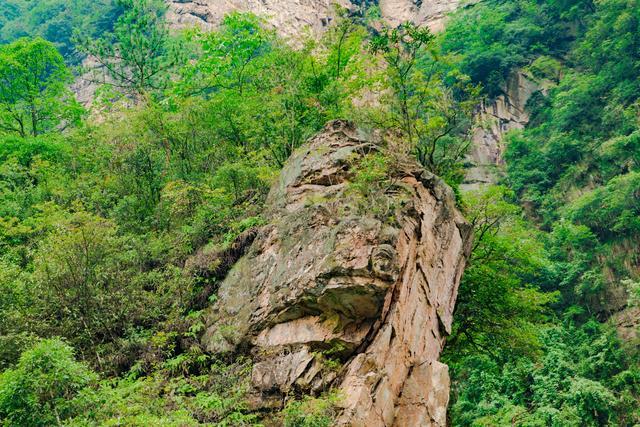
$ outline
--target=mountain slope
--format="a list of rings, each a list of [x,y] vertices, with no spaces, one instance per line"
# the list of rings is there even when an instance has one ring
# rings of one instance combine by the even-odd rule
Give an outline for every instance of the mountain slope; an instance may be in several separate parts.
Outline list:
[[[634,426],[640,422],[640,354],[637,341],[640,298],[638,247],[639,11],[637,0],[487,0],[458,9],[438,35],[412,24],[388,27],[405,19],[437,26],[443,9],[456,3],[398,1],[354,2],[351,13],[335,13],[322,1],[240,2],[137,0],[62,3],[12,1],[3,3],[0,88],[0,424],[40,427],[44,425],[293,426],[367,425],[544,426]],[[96,102],[86,111],[67,88],[72,77],[69,45],[101,64]],[[58,29],[71,26],[86,34],[74,40]],[[191,21],[207,31],[173,31]],[[250,9],[262,15],[230,13]]]

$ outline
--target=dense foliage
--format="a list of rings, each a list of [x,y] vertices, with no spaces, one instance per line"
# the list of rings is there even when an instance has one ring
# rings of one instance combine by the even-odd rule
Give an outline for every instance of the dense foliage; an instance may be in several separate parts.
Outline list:
[[[95,380],[95,375],[84,365],[74,360],[72,349],[67,345],[57,340],[44,340],[31,349],[23,353],[15,369],[8,369],[0,375],[0,418],[8,425],[32,426],[59,425],[61,421],[73,415],[77,409],[76,399],[80,391]]]
[[[618,339],[608,317],[630,305],[640,271],[637,248],[640,207],[637,163],[638,103],[640,99],[639,37],[640,5],[635,1],[617,0],[567,2],[527,0],[521,1],[486,1],[457,14],[440,40],[444,50],[461,55],[461,66],[477,83],[482,83],[489,97],[505,93],[508,76],[519,68],[546,89],[534,94],[528,104],[532,120],[524,131],[511,133],[507,142],[505,183],[515,192],[512,198],[524,207],[526,217],[540,227],[543,233],[528,232],[528,239],[518,238],[517,230],[495,229],[494,236],[505,236],[505,242],[486,240],[482,229],[476,228],[481,237],[462,285],[457,327],[447,357],[453,361],[455,392],[451,415],[454,425],[635,425],[638,421],[638,363],[637,340],[623,344]],[[504,310],[512,306],[518,295],[536,290],[558,295],[546,319],[528,311],[542,300],[533,293],[508,323],[518,329],[510,333],[504,325]],[[491,259],[478,267],[473,261],[487,252],[487,245],[492,255],[509,263],[504,270]],[[508,279],[515,289],[495,295]],[[523,256],[527,263],[510,255],[510,248]],[[473,206],[483,206],[472,200],[471,218],[475,217]],[[503,346],[504,334],[511,339],[509,345]],[[467,350],[470,344],[476,347],[475,352]],[[519,341],[524,335],[533,341]],[[527,243],[533,236],[536,246]],[[521,269],[529,264],[534,270]]]
[[[451,414],[457,425],[492,426],[514,425],[531,426],[575,426],[634,425],[637,419],[638,371],[626,370],[629,360],[618,344],[614,331],[593,320],[581,326],[562,325],[545,328],[539,335],[542,353],[538,359],[516,358],[501,362],[485,355],[475,355],[464,359],[463,363],[456,366],[458,386],[456,400],[451,409]]]
[[[80,0],[3,0],[0,4],[0,43],[8,43],[23,37],[29,37],[40,36],[52,42],[69,63],[76,64],[82,59],[82,55],[78,55],[74,38],[76,34],[98,35],[113,28],[113,23],[122,11],[117,0],[96,0],[92,1]]]
[[[475,81],[483,84],[485,91],[491,96],[496,96],[503,90],[505,81],[514,67],[529,65],[536,59],[541,57],[547,61],[540,69],[545,74],[549,73],[551,77],[558,77],[553,63],[548,61],[551,58],[559,59],[564,57],[572,43],[584,32],[586,23],[595,6],[592,0],[565,1],[561,0],[514,0],[512,1],[486,1],[455,15],[449,23],[441,42],[444,52],[462,53],[461,69]]]

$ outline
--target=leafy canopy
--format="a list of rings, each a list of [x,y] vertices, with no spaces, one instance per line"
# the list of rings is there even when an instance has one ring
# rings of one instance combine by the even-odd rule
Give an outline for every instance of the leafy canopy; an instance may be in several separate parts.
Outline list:
[[[65,126],[77,119],[81,110],[67,86],[71,79],[71,73],[67,70],[62,57],[51,43],[39,38],[33,40],[24,38],[9,44],[0,46],[0,132],[18,135],[22,137],[35,136],[52,131],[59,126]]]
[[[80,391],[97,378],[85,365],[74,360],[72,348],[56,338],[42,341],[30,350],[24,352],[15,368],[7,370],[0,374],[0,418],[11,425],[34,427],[57,425],[74,415],[78,407],[75,399]]]

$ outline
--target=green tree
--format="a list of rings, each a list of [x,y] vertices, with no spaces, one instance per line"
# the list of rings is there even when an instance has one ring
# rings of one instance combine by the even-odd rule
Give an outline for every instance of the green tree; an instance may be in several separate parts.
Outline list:
[[[64,60],[52,44],[40,38],[31,40],[25,38],[0,47],[0,132],[17,134],[22,137],[39,135],[67,125],[77,119],[81,110],[71,93],[66,86],[71,81],[71,75],[64,64]]]
[[[117,4],[125,10],[115,23],[113,33],[96,40],[79,40],[81,50],[95,58],[99,65],[92,74],[96,81],[112,86],[129,94],[139,97],[150,91],[156,91],[166,88],[171,72],[183,57],[183,46],[170,33],[164,17],[167,6],[160,0],[117,0]]]
[[[0,418],[10,425],[30,427],[61,426],[65,420],[75,415],[78,406],[74,400],[80,391],[96,380],[96,376],[84,364],[74,361],[73,349],[59,339],[43,340],[31,349],[23,353],[17,366],[0,374]]]
[[[69,216],[56,225],[57,230],[41,241],[34,260],[34,298],[37,302],[33,315],[41,333],[65,337],[87,358],[104,370],[115,367],[105,365],[102,358],[117,356],[119,340],[135,327],[159,320],[169,311],[169,307],[180,304],[179,294],[169,295],[172,282],[171,271],[164,272],[160,270],[146,274],[139,269],[142,258],[133,240],[117,235],[113,223],[82,211]],[[188,292],[186,287],[181,291]],[[188,282],[181,283],[188,286]]]
[[[537,284],[544,281],[546,266],[549,262],[543,247],[534,230],[520,219],[518,207],[508,202],[509,191],[503,187],[492,187],[481,193],[465,195],[466,215],[474,228],[475,239],[471,257],[461,283],[454,316],[453,332],[446,348],[446,357],[455,360],[468,355],[487,354],[498,360],[513,354],[533,354],[538,350],[537,329],[546,322],[550,304],[556,300],[557,294],[542,292]]]
[[[20,271],[19,267],[6,261],[0,260],[0,372],[10,366],[17,361],[20,354],[25,347],[32,343],[33,336],[25,331],[24,325],[25,321],[24,315],[25,308],[29,306],[29,293],[24,279],[25,273]]]
[[[427,28],[422,28],[410,23],[405,23],[399,27],[385,30],[371,40],[370,49],[374,54],[381,54],[387,67],[387,84],[392,93],[391,99],[386,100],[387,104],[383,120],[378,124],[386,128],[396,128],[401,132],[409,147],[415,154],[420,163],[428,170],[442,177],[450,183],[456,185],[461,181],[461,161],[468,150],[471,140],[471,121],[473,110],[478,101],[478,89],[469,84],[467,77],[447,67],[444,61],[434,51],[434,37]]]
[[[344,37],[336,36],[332,31],[322,43],[308,42],[301,50],[295,50],[277,38],[274,32],[264,29],[260,20],[253,15],[233,13],[227,16],[218,31],[195,35],[195,41],[201,56],[197,60],[183,68],[180,81],[175,85],[173,100],[187,106],[187,111],[195,111],[194,106],[206,104],[199,122],[190,128],[196,130],[204,124],[227,156],[245,156],[252,153],[265,157],[280,167],[293,151],[330,119],[338,116],[348,98],[336,82],[349,80],[353,76],[349,69],[350,62],[361,43],[361,32],[350,28]],[[337,44],[341,44],[341,72],[336,70]],[[173,138],[168,138],[170,144],[184,145]],[[159,131],[167,130],[168,126],[156,126]]]

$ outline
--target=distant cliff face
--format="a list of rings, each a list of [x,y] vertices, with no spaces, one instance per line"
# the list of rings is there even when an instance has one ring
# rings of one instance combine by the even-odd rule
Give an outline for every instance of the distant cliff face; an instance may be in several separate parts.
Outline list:
[[[307,27],[314,33],[318,34],[330,23],[334,16],[334,3],[350,9],[363,2],[352,0],[168,0],[169,8],[168,20],[176,27],[199,25],[207,29],[215,28],[227,13],[234,11],[251,12],[263,17],[283,36],[299,37]],[[396,25],[405,20],[427,25],[435,31],[442,30],[445,15],[458,7],[460,0],[378,0],[383,17],[391,24]]]
[[[395,25],[405,21],[410,21],[427,26],[432,30],[436,32],[443,30],[446,15],[459,7],[463,2],[460,0],[380,0],[379,5],[383,16],[390,24]]]
[[[529,113],[526,107],[532,95],[538,91],[545,92],[552,82],[547,81],[537,81],[520,70],[516,70],[509,76],[503,89],[503,94],[490,101],[481,103],[477,110],[476,117],[481,125],[475,130],[471,147],[467,160],[467,167],[465,181],[460,188],[464,191],[476,190],[483,186],[494,184],[498,181],[500,172],[499,167],[503,165],[504,143],[504,138],[509,131],[519,129],[524,129],[529,121]]]
[[[266,19],[282,36],[291,37],[301,36],[307,28],[317,34],[330,23],[333,16],[333,4],[338,4],[345,7],[353,6],[349,0],[193,0],[169,0],[169,10],[167,18],[174,27],[184,27],[198,25],[206,29],[214,29],[228,13],[236,11],[243,12],[250,12]]]
[[[468,166],[462,189],[466,191],[475,190],[485,185],[497,183],[499,171],[495,167],[502,165],[503,145],[503,140],[506,133],[515,129],[523,129],[529,121],[529,114],[526,109],[526,104],[534,92],[540,89],[539,84],[531,79],[527,78],[522,72],[513,72],[507,81],[502,94],[493,100],[481,103],[477,111],[476,116],[480,123],[473,136],[473,142],[468,157]]]
[[[376,145],[362,139],[351,125],[337,120],[290,158],[269,196],[266,212],[268,224],[260,229],[245,256],[240,258],[221,285],[216,303],[210,308],[203,342],[212,353],[245,353],[253,358],[252,393],[255,408],[278,408],[289,393],[316,394],[331,388],[341,390],[338,424],[356,426],[445,426],[449,391],[448,367],[438,361],[447,334],[451,332],[452,316],[460,280],[471,246],[471,228],[456,208],[454,194],[440,179],[409,163],[392,178],[396,184],[375,198],[375,203],[391,209],[382,219],[368,203],[352,193],[353,169],[366,154],[377,151]]]

